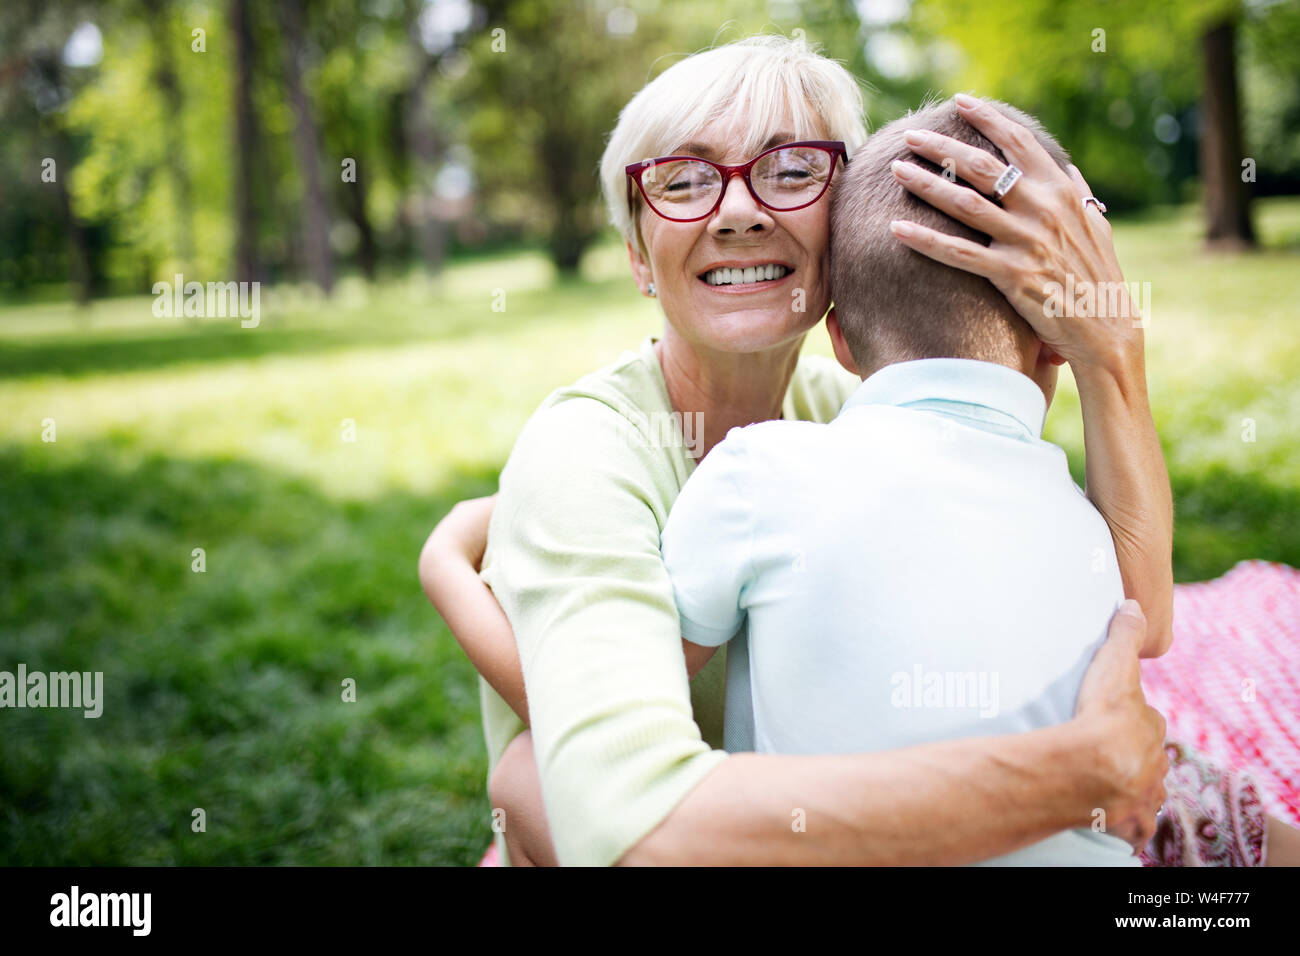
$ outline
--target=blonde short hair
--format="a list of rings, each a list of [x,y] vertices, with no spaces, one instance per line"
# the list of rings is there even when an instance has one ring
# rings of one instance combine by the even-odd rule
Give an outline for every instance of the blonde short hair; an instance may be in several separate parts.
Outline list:
[[[789,109],[796,128],[787,131],[799,139],[842,139],[850,155],[866,138],[863,94],[856,80],[838,61],[827,58],[804,41],[777,35],[759,35],[687,56],[647,84],[624,106],[600,162],[600,179],[611,222],[634,247],[644,252],[638,224],[639,196],[628,197],[625,168],[628,164],[672,153],[703,128],[735,109],[745,109],[758,120],[737,147],[744,156],[756,155],[775,131],[767,126]]]

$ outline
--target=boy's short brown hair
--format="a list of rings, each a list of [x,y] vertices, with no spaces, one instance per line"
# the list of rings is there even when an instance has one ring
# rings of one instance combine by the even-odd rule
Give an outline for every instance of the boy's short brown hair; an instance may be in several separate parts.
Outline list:
[[[837,318],[859,371],[865,375],[889,363],[925,358],[962,357],[1018,366],[1035,333],[987,279],[937,262],[904,246],[891,232],[889,224],[894,219],[908,220],[987,245],[991,238],[960,223],[909,193],[890,172],[893,160],[909,161],[941,174],[942,168],[912,152],[903,139],[907,130],[920,129],[940,133],[988,151],[1005,163],[1004,153],[962,117],[951,99],[913,112],[882,127],[855,153],[832,189],[831,283]],[[985,101],[1029,129],[1063,169],[1070,161],[1067,153],[1036,119],[1005,103]],[[955,182],[972,189],[964,179]]]

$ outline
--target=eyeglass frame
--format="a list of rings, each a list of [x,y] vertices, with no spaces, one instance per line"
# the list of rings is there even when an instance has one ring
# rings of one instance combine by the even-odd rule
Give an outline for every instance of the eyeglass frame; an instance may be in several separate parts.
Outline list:
[[[839,158],[841,167],[848,164],[847,145],[842,141],[798,141],[770,147],[745,164],[731,166],[714,162],[697,156],[676,155],[644,160],[625,166],[625,173],[629,178],[629,201],[632,197],[632,184],[635,184],[648,208],[666,221],[685,223],[700,221],[711,217],[716,213],[734,176],[740,174],[751,196],[760,207],[776,212],[791,212],[806,208],[818,202],[825,194],[833,179],[836,159]],[[797,147],[813,147],[831,153],[831,169],[823,188],[814,199],[797,206],[781,209],[774,207],[759,197],[752,184],[750,173],[758,162],[771,153]],[[673,218],[662,213],[648,198],[641,178],[646,170],[672,161],[693,161],[706,164],[719,171],[722,176],[722,187],[713,206],[704,215],[683,219]]]

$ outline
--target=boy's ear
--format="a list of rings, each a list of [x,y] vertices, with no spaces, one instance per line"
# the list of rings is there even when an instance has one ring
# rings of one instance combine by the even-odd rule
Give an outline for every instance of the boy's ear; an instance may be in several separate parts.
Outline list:
[[[834,353],[837,359],[846,370],[855,375],[860,375],[857,367],[839,324],[834,305],[826,315],[826,325]]]
[[[651,269],[631,242],[627,240],[626,245],[634,278],[643,295],[649,295],[649,287],[653,280],[653,274]]]
[[[1065,364],[1067,360],[1054,351],[1051,347],[1043,343],[1041,347],[1041,356],[1052,364],[1058,366]]]

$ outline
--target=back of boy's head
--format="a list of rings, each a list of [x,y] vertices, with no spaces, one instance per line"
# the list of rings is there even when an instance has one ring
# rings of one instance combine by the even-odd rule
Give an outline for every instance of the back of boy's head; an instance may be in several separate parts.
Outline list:
[[[912,152],[903,139],[908,130],[919,129],[940,133],[990,152],[1001,162],[1007,162],[1003,153],[960,115],[952,99],[917,110],[880,128],[856,151],[832,190],[831,284],[837,319],[859,371],[865,375],[887,364],[915,359],[949,357],[980,359],[1019,368],[1035,338],[1031,328],[987,279],[937,262],[904,246],[890,231],[891,220],[907,220],[988,246],[990,237],[960,223],[906,191],[890,171],[893,160],[909,161],[942,175],[942,168]],[[1002,102],[985,101],[1029,129],[1063,169],[1070,161],[1067,153],[1036,119]],[[968,189],[971,185],[958,177],[956,183]]]

